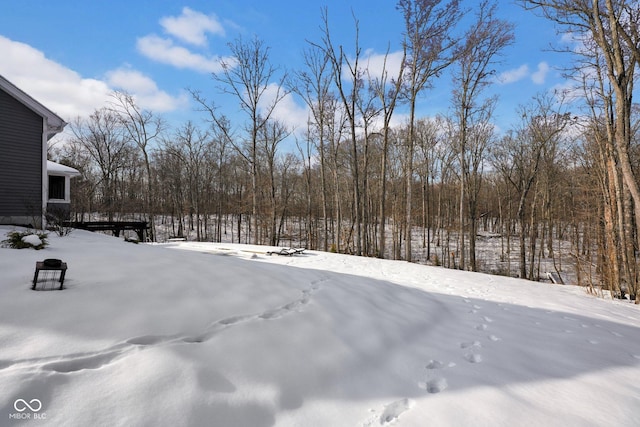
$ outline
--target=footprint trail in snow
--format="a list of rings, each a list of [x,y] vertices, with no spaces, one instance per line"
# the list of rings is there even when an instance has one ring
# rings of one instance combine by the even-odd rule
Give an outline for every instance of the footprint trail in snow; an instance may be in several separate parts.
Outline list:
[[[202,333],[194,335],[183,335],[179,334],[165,335],[145,335],[131,338],[102,350],[91,352],[85,352],[13,361],[0,361],[0,371],[10,368],[20,368],[28,370],[63,373],[71,373],[83,370],[98,369],[126,356],[130,353],[154,346],[164,345],[189,344],[206,342],[224,330],[247,322],[276,320],[288,314],[296,312],[310,302],[312,294],[320,288],[320,284],[329,278],[322,278],[311,283],[308,290],[303,290],[300,298],[276,308],[266,310],[258,314],[233,316],[216,321],[206,328]]]

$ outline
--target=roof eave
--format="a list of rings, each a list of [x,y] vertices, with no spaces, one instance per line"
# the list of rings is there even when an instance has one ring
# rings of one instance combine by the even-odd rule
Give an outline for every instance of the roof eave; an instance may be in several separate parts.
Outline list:
[[[57,134],[62,132],[67,124],[67,123],[62,120],[61,123],[53,124],[49,121],[49,117],[47,121],[48,125],[47,140],[49,140],[54,136]]]

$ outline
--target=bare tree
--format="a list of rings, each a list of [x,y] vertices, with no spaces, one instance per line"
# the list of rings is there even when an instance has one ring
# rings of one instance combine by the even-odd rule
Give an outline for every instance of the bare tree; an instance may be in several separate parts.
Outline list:
[[[246,42],[240,38],[229,45],[234,60],[222,63],[222,71],[213,75],[214,80],[221,84],[223,92],[234,96],[239,102],[241,110],[248,116],[246,145],[242,151],[244,158],[249,162],[251,169],[253,237],[254,243],[258,243],[258,162],[259,134],[269,121],[277,105],[288,93],[283,85],[286,79],[286,73],[279,77],[276,82],[271,82],[276,76],[277,69],[269,62],[269,49],[257,36]],[[271,88],[275,88],[272,94],[267,91]]]
[[[186,196],[186,208],[189,220],[189,228],[196,231],[196,237],[199,242],[204,238],[203,222],[206,214],[205,203],[206,186],[210,183],[205,178],[206,170],[210,168],[208,155],[210,140],[208,133],[204,132],[189,121],[175,131],[171,139],[165,140],[164,151],[177,159],[179,168],[185,172],[185,186],[183,190]]]
[[[603,74],[602,59],[595,48],[590,58],[585,57],[582,67],[582,87],[591,118],[584,126],[583,133],[585,141],[585,162],[589,162],[598,177],[599,189],[602,196],[603,236],[600,243],[601,253],[599,259],[601,278],[604,288],[609,290],[614,294],[621,291],[623,282],[633,287],[637,281],[635,274],[631,274],[631,265],[635,264],[633,245],[634,237],[627,234],[635,227],[629,222],[629,207],[625,205],[625,190],[614,142],[609,136],[615,134],[614,95]]]
[[[306,69],[298,71],[295,76],[295,82],[292,82],[292,90],[301,96],[309,108],[310,112],[308,138],[314,141],[319,156],[323,223],[323,250],[328,251],[329,215],[329,202],[327,168],[327,148],[329,136],[328,131],[328,125],[331,121],[331,115],[335,114],[333,106],[335,102],[335,96],[331,91],[332,74],[330,64],[324,51],[313,44],[303,55]]]
[[[439,174],[438,168],[442,166],[438,160],[438,151],[442,149],[442,126],[442,119],[439,117],[433,120],[431,119],[419,119],[416,123],[415,129],[416,141],[419,155],[417,168],[422,184],[422,230],[423,234],[422,245],[426,250],[426,259],[431,260],[431,243],[432,215],[431,208],[433,196],[432,195],[433,191],[432,187]]]
[[[332,241],[336,252],[341,252],[343,247],[343,238],[342,223],[344,215],[344,211],[343,206],[345,203],[342,197],[348,184],[344,177],[347,175],[348,171],[344,154],[345,150],[344,143],[348,133],[349,122],[348,115],[342,107],[342,102],[335,98],[331,103],[330,109],[333,113],[329,115],[330,119],[327,124],[327,128],[329,140],[328,149],[329,154],[333,188],[334,220],[332,223]]]
[[[463,13],[461,9],[459,0],[399,0],[398,7],[403,14],[405,26],[404,47],[407,57],[405,64],[406,85],[404,89],[410,112],[407,148],[405,215],[406,222],[405,237],[405,260],[412,261],[411,239],[413,218],[412,203],[414,173],[413,162],[415,147],[415,137],[416,105],[419,95],[433,84],[433,79],[437,76],[454,61],[456,49],[459,41],[453,37],[453,32]]]
[[[544,150],[560,136],[570,122],[571,118],[569,114],[562,111],[563,105],[557,105],[553,97],[546,95],[538,95],[529,106],[521,106],[519,112],[523,122],[515,131],[504,137],[493,153],[493,165],[511,184],[516,191],[518,197],[516,217],[519,225],[520,241],[520,277],[534,279],[533,268],[532,264],[527,275],[526,244],[526,210],[528,197],[539,174],[541,166]]]
[[[362,134],[360,138],[361,163],[362,167],[361,173],[362,179],[361,194],[362,200],[360,204],[361,211],[362,231],[362,252],[368,256],[373,255],[372,244],[373,240],[370,234],[371,226],[371,219],[375,214],[370,206],[371,182],[369,175],[371,172],[371,153],[372,147],[371,138],[372,128],[374,122],[381,112],[381,108],[378,103],[379,99],[375,87],[371,85],[371,79],[370,77],[362,83],[357,100],[356,106],[362,130]],[[365,75],[371,75],[367,66],[364,72]],[[364,85],[369,82],[369,86]]]
[[[277,146],[292,133],[282,122],[276,121],[269,121],[261,128],[258,136],[262,142],[261,150],[264,156],[267,168],[267,177],[270,212],[268,224],[268,234],[269,244],[273,246],[277,245],[277,221],[278,209],[276,172]]]
[[[379,210],[379,230],[378,257],[384,258],[386,246],[386,224],[387,212],[386,208],[387,186],[387,176],[388,158],[390,138],[390,124],[401,92],[405,69],[404,65],[406,58],[406,48],[403,47],[401,63],[396,76],[390,76],[388,67],[389,51],[387,49],[384,59],[380,77],[373,77],[369,76],[369,85],[378,98],[380,103],[383,118],[381,136],[382,134],[382,142],[380,164],[380,189]]]
[[[163,225],[167,223],[166,215],[170,216],[168,220],[170,227],[169,237],[185,237],[185,230],[184,215],[186,211],[187,200],[185,196],[188,192],[184,170],[185,169],[179,156],[174,155],[170,150],[166,150],[166,141],[164,147],[152,153],[152,159],[155,171],[158,181],[158,199],[156,200],[159,211],[162,212],[162,219]]]
[[[123,169],[126,151],[131,149],[130,140],[127,133],[117,115],[108,109],[104,108],[95,111],[86,119],[76,119],[71,127],[74,137],[71,143],[86,151],[99,170],[99,186],[101,190],[104,209],[110,221],[112,221],[116,212],[116,183],[119,172]]]
[[[230,159],[228,137],[225,131],[226,128],[221,129],[213,124],[211,129],[212,137],[211,146],[212,154],[212,159],[215,166],[215,173],[214,177],[215,183],[214,193],[216,222],[215,226],[214,241],[222,242],[222,235],[223,209],[227,196],[226,191],[229,186],[228,179],[229,157]]]
[[[640,184],[632,166],[630,149],[631,135],[631,117],[634,82],[640,56],[640,11],[636,1],[618,0],[520,0],[524,7],[540,11],[542,15],[583,40],[593,40],[594,45],[602,59],[603,74],[613,90],[613,107],[610,112],[615,126],[609,127],[607,137],[612,142],[615,149],[620,170],[625,185],[633,201],[633,212],[635,219],[635,248],[640,248]],[[640,298],[635,301],[640,303]]]
[[[497,4],[484,0],[476,11],[476,20],[465,35],[465,42],[457,56],[454,78],[453,104],[457,114],[459,163],[461,171],[460,178],[460,233],[459,240],[460,268],[465,269],[465,201],[469,224],[470,267],[473,271],[477,271],[475,247],[477,228],[477,208],[480,189],[485,149],[492,136],[492,128],[489,123],[495,103],[495,98],[480,99],[482,92],[491,82],[495,72],[494,67],[502,50],[513,42],[513,24],[495,17]]]
[[[154,219],[155,213],[154,204],[155,194],[153,182],[153,177],[151,172],[150,153],[153,142],[159,137],[166,127],[162,118],[156,115],[151,111],[140,108],[133,96],[125,92],[116,91],[112,94],[113,100],[111,109],[116,113],[127,132],[129,137],[135,144],[142,154],[144,162],[146,175],[146,190],[144,194],[144,209],[149,221],[149,239],[155,242],[155,226]]]
[[[327,8],[322,11],[323,33],[321,44],[312,44],[322,51],[332,67],[332,76],[348,122],[351,142],[351,169],[353,181],[354,197],[353,220],[356,230],[356,247],[355,251],[357,255],[362,255],[362,242],[361,193],[358,146],[357,123],[357,108],[359,93],[359,88],[362,83],[363,70],[360,65],[361,55],[361,48],[359,44],[359,22],[354,16],[355,26],[355,43],[353,57],[349,58],[341,45],[337,50],[331,38]]]

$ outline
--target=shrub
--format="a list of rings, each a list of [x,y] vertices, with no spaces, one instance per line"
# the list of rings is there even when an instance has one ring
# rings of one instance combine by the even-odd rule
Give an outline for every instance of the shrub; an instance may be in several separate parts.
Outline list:
[[[3,247],[7,247],[15,249],[32,248],[38,250],[42,249],[48,245],[47,237],[48,237],[47,233],[35,233],[31,231],[26,231],[22,232],[16,231],[12,231],[7,234],[7,238],[1,242]]]
[[[69,216],[68,211],[58,208],[50,208],[46,213],[47,225],[47,229],[51,231],[56,233],[58,236],[63,237],[68,235],[74,230],[68,223]]]

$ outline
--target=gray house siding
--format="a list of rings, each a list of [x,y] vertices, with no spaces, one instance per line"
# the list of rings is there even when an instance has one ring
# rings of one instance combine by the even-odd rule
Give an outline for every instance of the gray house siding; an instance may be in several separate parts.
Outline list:
[[[13,217],[36,218],[42,215],[43,167],[43,118],[27,107],[12,96],[0,88],[0,220],[4,217]]]

